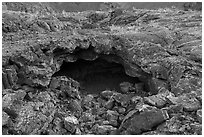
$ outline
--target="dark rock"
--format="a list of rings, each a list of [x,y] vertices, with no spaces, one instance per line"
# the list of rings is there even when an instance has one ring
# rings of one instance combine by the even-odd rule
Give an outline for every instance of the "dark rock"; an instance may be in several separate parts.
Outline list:
[[[122,93],[128,93],[131,89],[132,91],[133,86],[134,85],[128,82],[123,82],[119,84],[121,85],[120,86]]]
[[[69,105],[69,110],[73,113],[74,113],[76,117],[79,117],[83,111],[83,109],[81,107],[81,103],[77,100],[71,99],[69,102],[68,107]]]
[[[139,96],[133,96],[131,99],[131,103],[137,104],[138,103],[143,102],[143,98]]]
[[[102,20],[106,17],[108,16],[103,12],[97,12],[95,13],[90,13],[87,18],[91,20],[90,21],[91,23],[95,23]]]
[[[121,114],[125,114],[126,110],[125,108],[121,107],[118,108],[118,113]]]
[[[53,77],[49,85],[49,88],[53,89],[57,89],[55,88],[59,87],[60,81],[61,80],[56,77]]]
[[[11,85],[11,87],[15,85],[17,81],[18,77],[17,78],[16,66],[12,65],[12,66],[7,67],[5,71],[6,71],[9,84]]]
[[[27,93],[23,90],[19,90],[14,93],[6,94],[4,97],[3,95],[2,104],[3,109],[5,107],[6,108],[12,106],[15,100],[19,100],[17,101],[23,100],[26,94]]]
[[[114,9],[110,14],[110,18],[113,19],[118,16],[119,16],[123,13],[123,9],[117,8],[118,9]]]
[[[136,92],[144,91],[144,83],[135,83],[134,87]]]
[[[46,22],[42,20],[38,20],[37,23],[38,26],[44,29],[44,30],[51,31],[50,27],[47,22]]]
[[[202,135],[202,124],[196,123],[191,123],[190,126],[193,133],[197,135]]]
[[[130,96],[129,96],[125,94],[117,93],[118,94],[114,94],[113,98],[116,102],[120,104],[124,107],[128,107],[127,106],[130,102],[130,98],[131,100]]]
[[[107,110],[106,108],[102,107],[103,108],[99,108],[97,111],[97,115],[100,115],[98,116],[105,114]]]
[[[197,119],[200,124],[202,124],[202,109],[198,110],[197,109],[196,116],[197,114]]]
[[[3,111],[2,114],[2,126],[6,125],[8,122],[9,118],[8,114]]]
[[[82,133],[80,129],[78,128],[76,128],[75,136],[76,135],[82,135]]]
[[[66,90],[66,94],[70,97],[75,98],[79,100],[81,100],[81,97],[78,90],[74,88],[70,88],[69,90]]]
[[[90,94],[88,95],[87,95],[83,98],[82,103],[83,107],[87,109],[91,109],[93,106],[94,96]]]
[[[159,126],[158,127],[157,129],[158,131],[170,134],[189,134],[188,132],[191,130],[190,123],[193,123],[191,122],[195,120],[191,118],[192,117],[181,115],[176,115],[174,116],[170,119],[168,120],[164,123]]]
[[[182,126],[180,121],[176,120],[176,118],[174,117],[172,118],[163,124],[159,126],[158,127],[158,131],[163,132],[167,132],[168,133],[169,132],[175,134],[179,134],[180,133],[179,128]]]
[[[185,93],[190,93],[192,91],[196,91],[198,88],[200,84],[200,80],[201,80],[200,78],[192,77],[193,78],[188,78],[190,79],[186,78],[180,79],[177,84],[177,86],[176,84],[173,88],[172,86],[172,91],[171,89],[172,93],[173,93],[177,96],[181,95]]]
[[[199,2],[185,2],[183,5],[185,11],[192,10],[198,10],[202,11],[202,4]]]
[[[14,93],[12,94],[6,94],[2,99],[2,106],[3,108],[6,107],[10,107],[8,106],[12,105],[13,101],[15,98],[14,99],[15,94]]]
[[[90,122],[94,123],[95,119],[95,116],[90,113],[86,112],[83,112],[83,113],[80,119],[81,121],[87,123],[85,122]]]
[[[27,85],[23,85],[25,86],[22,86],[22,89],[26,91],[26,92],[30,92],[35,93],[35,88],[31,87]]]
[[[49,92],[40,92],[38,95],[38,100],[42,102],[49,102],[51,100],[51,96],[50,96]]]
[[[202,90],[203,89],[199,88],[195,91],[191,91],[191,93],[190,94],[196,97],[196,99],[200,101],[201,104],[202,100]]]
[[[177,97],[168,96],[167,99],[173,104],[179,105],[180,104],[182,105],[185,111],[194,111],[198,110],[201,106],[200,103],[193,95],[189,94],[187,94]]]
[[[73,116],[69,116],[65,118],[64,121],[64,125],[67,130],[72,133],[72,134],[76,132],[76,127],[79,123],[77,118]]]
[[[153,109],[153,110],[141,112],[142,113],[137,113],[137,112],[133,114],[130,118],[124,120],[119,129],[120,130],[120,134],[141,134],[142,132],[151,130],[153,127],[157,126],[165,121],[169,118],[167,112],[162,110],[157,109]]]
[[[10,89],[11,87],[11,86],[8,80],[7,74],[4,72],[2,72],[2,80],[4,89]]]
[[[149,93],[156,94],[158,93],[160,89],[165,88],[163,89],[168,89],[168,86],[166,82],[162,80],[156,78],[155,78],[148,79],[148,83],[147,81],[148,85],[149,89],[147,89],[151,92]]]
[[[16,131],[20,131],[26,134],[35,134],[39,129],[41,124],[42,124],[41,122],[45,122],[46,120],[45,118],[45,121],[43,121],[43,117],[39,115],[36,114],[38,113],[34,111],[32,105],[34,104],[30,103],[24,106],[23,105],[19,111],[18,116],[15,120],[16,122],[14,126],[14,128]]]
[[[64,76],[61,76],[56,78],[60,80],[60,84],[59,82],[58,86],[62,92],[64,92],[67,96],[78,99],[80,100],[81,98],[80,94],[79,96],[79,92],[78,89],[79,91],[79,86],[80,86],[78,82],[70,78],[68,80],[68,78]],[[55,79],[53,80],[57,82]]]
[[[176,114],[183,113],[183,107],[180,103],[179,105],[171,105],[168,107],[162,108],[162,109],[167,111],[170,117],[170,118],[174,116]]]
[[[94,126],[91,130],[93,131],[93,133],[100,135],[107,135],[111,132],[116,130],[117,129],[110,125],[101,125],[101,126],[97,124],[95,125]]]
[[[118,16],[114,18],[110,21],[111,24],[118,25],[126,25],[135,21],[147,13],[140,13],[137,15],[138,14],[134,15],[130,15],[132,14],[126,15],[128,14],[124,15],[126,14]]]
[[[144,102],[150,105],[151,105],[161,108],[167,103],[166,97],[169,96],[174,96],[172,93],[165,89],[161,90],[160,91],[157,95],[156,95],[145,97],[144,98]]]
[[[10,129],[6,128],[3,127],[2,130],[2,135],[9,135],[9,131],[8,130]]]
[[[110,90],[106,90],[101,92],[101,96],[106,99],[110,99],[113,95],[115,92]]]
[[[9,94],[15,92],[11,89],[6,89],[2,90],[2,96],[7,95],[5,94]]]
[[[97,100],[101,107],[102,105],[104,107],[106,103],[106,100],[105,100],[101,98],[97,98]]]
[[[118,118],[118,119],[120,123],[124,120],[125,116],[120,114]]]
[[[150,131],[148,132],[142,133],[142,135],[166,135],[166,134],[161,132],[155,131]]]
[[[118,119],[119,114],[115,111],[108,110],[106,116],[107,121],[108,120],[110,125],[114,126],[114,127],[118,125],[117,121]]]
[[[110,99],[106,102],[104,107],[108,109],[112,109],[114,106],[114,104],[115,100],[111,98],[112,99]]]

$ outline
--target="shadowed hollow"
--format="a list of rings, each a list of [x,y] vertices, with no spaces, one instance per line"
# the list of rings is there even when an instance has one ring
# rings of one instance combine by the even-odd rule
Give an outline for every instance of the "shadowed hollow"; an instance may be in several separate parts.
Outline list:
[[[65,76],[70,77],[79,82],[81,90],[85,92],[82,93],[98,93],[102,91],[107,89],[112,90],[120,91],[119,83],[124,82],[129,82],[133,84],[140,82],[138,78],[128,76],[125,72],[125,71],[122,65],[114,62],[109,62],[103,59],[97,58],[99,59],[97,59],[93,61],[88,61],[81,59],[79,59],[75,62],[63,62],[63,63],[59,71],[54,74],[53,76]]]

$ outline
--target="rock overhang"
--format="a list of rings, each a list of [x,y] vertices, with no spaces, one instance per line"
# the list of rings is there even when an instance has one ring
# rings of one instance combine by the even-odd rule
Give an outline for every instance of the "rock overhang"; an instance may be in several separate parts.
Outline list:
[[[52,76],[57,70],[58,72],[63,61],[68,62],[74,62],[78,59],[90,60],[94,60],[100,57],[107,58],[115,62],[122,64],[125,69],[126,74],[133,77],[139,77],[143,81],[147,83],[151,83],[153,78],[167,86],[164,87],[170,87],[168,79],[168,66],[173,60],[167,58],[172,58],[171,53],[165,48],[166,44],[152,41],[145,41],[148,39],[153,39],[146,36],[144,40],[141,38],[135,39],[136,36],[131,36],[123,34],[113,35],[105,33],[96,33],[96,31],[84,31],[78,31],[77,34],[69,36],[65,33],[65,37],[61,39],[57,38],[56,40],[51,39],[48,41],[38,41],[35,45],[28,48],[24,51],[9,59],[12,62],[18,66],[23,66],[20,71],[25,74],[27,78],[26,82],[31,81],[30,85],[34,86],[38,85],[46,87],[48,86]],[[164,36],[160,40],[164,41]],[[35,73],[30,76],[30,72]],[[178,58],[175,55],[174,58]],[[21,79],[25,79],[25,75],[24,77]],[[43,79],[38,78],[42,77]],[[152,37],[152,33],[150,33]],[[178,60],[182,60],[181,58]],[[43,76],[41,75],[46,74]]]

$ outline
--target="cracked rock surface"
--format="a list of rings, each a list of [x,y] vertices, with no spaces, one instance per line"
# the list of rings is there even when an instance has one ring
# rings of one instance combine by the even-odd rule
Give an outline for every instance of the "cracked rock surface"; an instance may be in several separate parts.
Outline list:
[[[26,12],[7,10],[3,10],[2,17],[2,134],[7,135],[28,135],[32,134],[36,135],[83,135],[87,134],[104,135],[128,134],[158,135],[198,135],[202,134],[202,31],[202,15],[201,11],[186,11],[175,9],[161,9],[155,10],[139,9],[135,9],[131,11],[125,11],[118,9],[107,11],[99,11],[69,12],[58,13],[49,8],[38,7],[40,12],[36,13],[30,9]]]

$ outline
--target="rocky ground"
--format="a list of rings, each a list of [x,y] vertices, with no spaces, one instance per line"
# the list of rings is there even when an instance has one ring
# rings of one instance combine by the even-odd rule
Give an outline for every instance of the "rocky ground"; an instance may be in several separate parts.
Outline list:
[[[198,135],[202,134],[202,24],[202,15],[201,11],[170,9],[149,10],[145,9],[135,9],[131,11],[122,10],[118,8],[107,11],[88,11],[72,13],[65,12],[61,13],[56,13],[50,8],[46,8],[42,5],[35,6],[25,10],[13,11],[4,5],[2,16],[2,105],[2,134],[7,135],[15,134],[22,135],[27,134],[54,135],[66,135],[73,134],[77,135],[92,134],[100,135],[131,134],[156,135]],[[107,84],[107,89],[101,90],[103,86]]]

